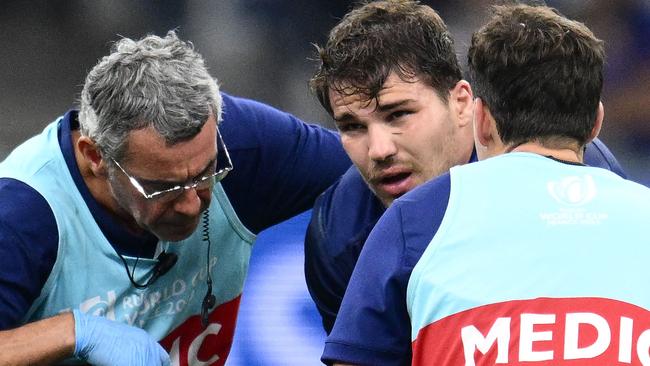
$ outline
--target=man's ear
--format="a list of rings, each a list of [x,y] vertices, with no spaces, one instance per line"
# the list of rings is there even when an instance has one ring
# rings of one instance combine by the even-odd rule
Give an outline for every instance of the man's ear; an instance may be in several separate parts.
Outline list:
[[[473,124],[476,143],[481,146],[488,147],[494,139],[491,123],[492,118],[487,108],[480,98],[474,98],[473,109]]]
[[[470,84],[464,80],[460,80],[450,92],[450,103],[452,110],[451,110],[457,118],[459,127],[471,126],[472,122],[473,108],[473,93]]]
[[[587,142],[590,142],[596,138],[599,134],[602,127],[602,125],[604,118],[604,107],[601,100],[598,106],[595,122],[594,126],[591,131],[589,138]]]
[[[93,140],[86,136],[80,136],[76,143],[79,152],[83,161],[79,163],[85,166],[92,171],[94,175],[99,176],[104,176],[106,173],[106,165],[101,153]]]

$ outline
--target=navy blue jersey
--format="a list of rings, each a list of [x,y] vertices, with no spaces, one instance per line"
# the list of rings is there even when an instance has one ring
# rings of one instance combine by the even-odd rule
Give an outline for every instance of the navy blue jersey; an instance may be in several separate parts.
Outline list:
[[[351,167],[340,179],[319,197],[315,204],[305,241],[305,273],[308,289],[322,318],[324,330],[329,334],[333,326],[344,294],[363,245],[372,229],[385,210],[383,205],[370,190],[355,167]],[[627,177],[611,152],[600,140],[596,139],[587,146],[583,159],[587,165],[605,168],[614,172],[622,177]],[[476,161],[476,154],[472,153],[470,162]]]
[[[256,233],[308,209],[313,205],[314,199],[349,167],[350,161],[341,146],[337,134],[317,126],[307,124],[290,115],[258,102],[230,96],[223,94],[223,118],[219,128],[232,160],[234,169],[221,183],[240,220],[251,232]],[[1,178],[0,183],[0,330],[18,325],[33,301],[38,295],[56,260],[58,236],[56,223],[52,211],[43,197],[25,183],[9,178]],[[70,135],[72,130],[78,128],[77,111],[70,111],[62,118],[58,131],[59,143],[69,170],[77,187],[103,233],[120,254],[153,258],[158,238],[150,234],[137,236],[127,231],[104,209],[93,199],[85,185],[77,167]],[[320,162],[315,170],[314,160]]]

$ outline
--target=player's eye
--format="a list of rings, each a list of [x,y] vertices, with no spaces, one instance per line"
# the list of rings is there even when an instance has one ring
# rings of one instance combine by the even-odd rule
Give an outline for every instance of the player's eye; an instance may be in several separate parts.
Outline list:
[[[363,124],[355,123],[340,123],[342,124],[337,124],[337,129],[341,132],[345,133],[346,132],[351,132],[360,131],[366,128]]]

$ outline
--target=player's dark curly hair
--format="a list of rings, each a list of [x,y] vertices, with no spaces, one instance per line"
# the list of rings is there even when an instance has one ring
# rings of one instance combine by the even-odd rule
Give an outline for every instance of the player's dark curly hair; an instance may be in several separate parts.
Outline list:
[[[444,22],[434,10],[416,1],[408,0],[387,0],[362,4],[351,11],[331,30],[326,45],[322,47],[317,46],[319,69],[310,82],[311,88],[327,112],[332,113],[328,91],[332,89],[345,95],[360,94],[367,96],[369,101],[376,98],[389,74],[394,71],[404,80],[408,81],[416,77],[432,86],[446,103],[449,92],[462,77],[461,71],[453,45],[453,41]]]
[[[545,6],[511,5],[493,6],[493,16],[490,21],[473,35],[468,55],[470,78],[475,95],[486,103],[496,122],[497,130],[504,143],[514,145],[534,140],[542,142],[558,138],[570,138],[583,145],[587,142],[593,129],[602,90],[604,55],[603,43],[582,23],[565,18],[554,9]]]

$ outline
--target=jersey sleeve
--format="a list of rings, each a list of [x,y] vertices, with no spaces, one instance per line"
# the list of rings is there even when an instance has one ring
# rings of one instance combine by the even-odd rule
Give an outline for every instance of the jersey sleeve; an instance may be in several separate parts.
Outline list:
[[[319,126],[306,123],[289,114],[264,104],[246,99],[232,97],[224,94],[224,110],[220,130],[233,162],[234,170],[221,182],[237,214],[244,225],[255,233],[289,218],[312,207],[317,196],[339,178],[351,164],[342,147],[337,133]]]
[[[380,219],[368,237],[353,273],[332,332],[327,339],[321,360],[327,364],[338,363],[366,365],[411,365],[411,330],[406,301],[406,291],[411,272],[438,229],[443,217],[448,203],[450,188],[450,176],[446,174],[418,187],[394,202]]]
[[[607,169],[624,178],[628,177],[613,154],[603,142],[596,138],[586,146],[584,157],[584,163],[587,165]]]
[[[18,326],[33,302],[38,296],[53,267],[58,247],[58,233],[55,218],[49,206],[44,198],[32,188],[19,181],[4,177],[0,181],[0,331]]]

